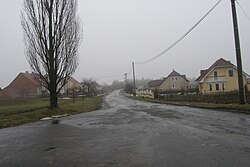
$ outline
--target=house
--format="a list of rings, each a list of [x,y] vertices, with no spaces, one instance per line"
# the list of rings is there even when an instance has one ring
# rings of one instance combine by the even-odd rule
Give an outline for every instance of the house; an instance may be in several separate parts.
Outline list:
[[[160,86],[163,81],[163,79],[158,79],[160,80],[153,80],[148,82],[148,88],[151,90],[159,89]]]
[[[167,77],[161,80],[154,80],[149,82],[148,85],[149,89],[154,90],[154,89],[158,89],[161,92],[165,92],[182,91],[186,91],[188,89],[188,85],[189,81],[187,79],[185,75],[182,75],[177,72],[174,69]]]
[[[200,71],[200,75],[196,80],[199,84],[199,92],[203,94],[207,94],[225,92],[238,91],[238,74],[237,67],[229,61],[224,60],[226,59],[220,58],[213,64],[207,69],[203,70]],[[249,91],[250,89],[250,76],[247,74],[243,72],[243,81],[245,86]]]
[[[0,92],[0,96],[3,97],[20,98],[24,98],[37,97],[41,96],[45,94],[48,94],[48,90],[40,84],[37,74],[33,73],[34,72],[30,73],[27,71],[24,73],[19,73],[17,77],[5,88]],[[76,80],[72,77],[70,77],[70,78],[66,84],[62,89],[60,93],[66,93],[67,90],[70,89],[74,88],[75,92],[80,91],[81,87],[81,84]]]
[[[37,96],[42,95],[43,88],[39,82],[35,73],[30,73],[27,71],[24,73],[19,73],[17,77],[5,88],[2,90],[1,95],[4,96],[16,98],[21,97],[33,97]]]
[[[66,84],[65,84],[60,93],[62,94],[71,93],[71,91],[80,92],[81,90],[81,83],[77,81],[77,80],[72,77],[71,76]]]

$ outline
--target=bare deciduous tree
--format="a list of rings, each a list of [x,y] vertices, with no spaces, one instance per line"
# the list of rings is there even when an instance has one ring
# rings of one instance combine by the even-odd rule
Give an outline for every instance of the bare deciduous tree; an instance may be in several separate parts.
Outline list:
[[[98,91],[97,89],[98,83],[97,85],[96,79],[95,81],[92,77],[91,79],[83,79],[82,83],[81,83],[83,91],[84,94],[90,97],[91,96],[97,95]]]
[[[38,75],[38,77],[42,85],[50,91],[50,107],[54,108],[58,107],[57,95],[68,80],[70,76],[74,73],[78,65],[78,59],[77,55],[82,36],[82,29],[77,13],[77,0],[24,0],[23,6],[23,10],[21,13],[21,22],[23,30],[26,49],[25,50],[27,59],[31,67]]]

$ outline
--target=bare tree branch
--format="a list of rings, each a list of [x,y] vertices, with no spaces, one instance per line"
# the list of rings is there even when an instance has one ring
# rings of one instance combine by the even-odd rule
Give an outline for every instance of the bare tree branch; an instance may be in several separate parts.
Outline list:
[[[77,0],[24,0],[23,6],[23,10],[21,13],[21,22],[24,34],[25,50],[27,59],[33,71],[38,74],[41,84],[48,89],[52,98],[57,102],[57,95],[70,77],[75,71],[78,65],[78,50],[82,37],[82,29],[77,13]],[[51,107],[57,107],[57,104],[52,104],[51,100]]]

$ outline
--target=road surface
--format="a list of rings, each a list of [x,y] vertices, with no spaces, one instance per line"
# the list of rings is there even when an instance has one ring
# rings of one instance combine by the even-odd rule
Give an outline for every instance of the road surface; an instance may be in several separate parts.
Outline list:
[[[250,166],[250,115],[232,113],[226,112],[167,105],[148,103],[128,99],[119,94],[119,91],[115,91],[105,98],[107,106],[101,110],[67,117],[61,119],[59,124],[52,124],[51,121],[40,121],[6,129],[0,129],[0,167],[14,167],[18,166],[29,167],[58,167],[72,167],[74,166],[93,167],[175,167],[173,166],[208,167],[222,166],[231,167]]]

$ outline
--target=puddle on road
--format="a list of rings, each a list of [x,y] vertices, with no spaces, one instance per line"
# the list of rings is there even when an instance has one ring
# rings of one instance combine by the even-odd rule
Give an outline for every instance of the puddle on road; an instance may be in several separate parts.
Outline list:
[[[154,116],[162,118],[163,118],[180,119],[181,119],[181,118],[176,111],[172,110],[168,110],[162,109],[157,108],[157,106],[151,106],[149,109],[149,107],[137,105],[138,106],[133,106],[131,109],[131,110],[139,112],[144,112],[152,116]]]
[[[152,116],[156,116],[162,118],[166,118],[177,119],[181,119],[181,117],[177,115],[177,113],[173,111],[159,110],[155,111],[149,110],[144,112],[147,112],[145,113],[152,115]]]
[[[44,151],[46,152],[50,152],[56,149],[56,147],[48,147],[50,148],[46,148]]]

